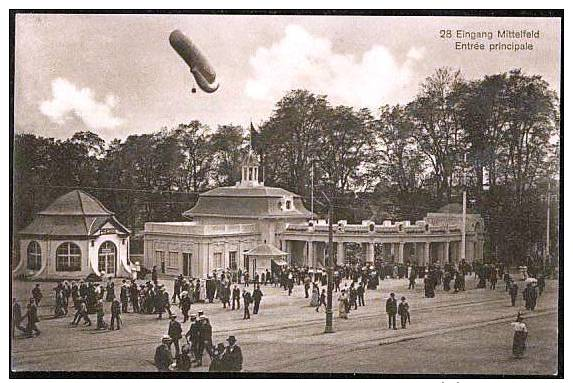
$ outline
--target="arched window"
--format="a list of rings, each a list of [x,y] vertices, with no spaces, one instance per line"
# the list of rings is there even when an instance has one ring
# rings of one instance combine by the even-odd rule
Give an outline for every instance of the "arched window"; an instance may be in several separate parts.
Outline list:
[[[27,269],[32,270],[40,270],[41,266],[41,248],[38,242],[33,241],[28,244],[27,250]]]
[[[105,241],[100,247],[98,253],[98,267],[99,271],[103,271],[107,274],[115,274],[116,270],[117,249],[115,244],[110,241]]]
[[[70,242],[66,242],[57,247],[56,254],[56,271],[81,271],[81,249],[74,243]]]

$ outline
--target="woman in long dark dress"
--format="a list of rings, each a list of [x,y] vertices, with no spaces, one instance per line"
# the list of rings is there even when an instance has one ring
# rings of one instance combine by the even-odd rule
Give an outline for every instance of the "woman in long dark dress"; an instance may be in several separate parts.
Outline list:
[[[526,342],[528,333],[526,325],[523,322],[521,313],[518,314],[516,321],[511,324],[514,330],[513,347],[513,353],[514,357],[519,358],[523,356],[526,349]]]

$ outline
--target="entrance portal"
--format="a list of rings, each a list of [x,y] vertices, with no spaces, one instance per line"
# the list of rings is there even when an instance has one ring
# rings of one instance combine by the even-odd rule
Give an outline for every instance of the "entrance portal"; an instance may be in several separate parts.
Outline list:
[[[117,251],[116,245],[110,241],[105,241],[100,247],[98,253],[98,268],[100,272],[104,272],[108,275],[116,275]]]

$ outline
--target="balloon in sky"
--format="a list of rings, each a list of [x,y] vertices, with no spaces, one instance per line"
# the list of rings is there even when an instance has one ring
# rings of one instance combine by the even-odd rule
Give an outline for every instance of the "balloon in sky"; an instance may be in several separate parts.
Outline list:
[[[184,34],[178,30],[174,30],[169,37],[169,41],[174,50],[180,55],[190,68],[191,73],[194,77],[197,84],[202,90],[208,93],[216,92],[220,84],[216,81],[216,75],[214,70],[197,46]]]

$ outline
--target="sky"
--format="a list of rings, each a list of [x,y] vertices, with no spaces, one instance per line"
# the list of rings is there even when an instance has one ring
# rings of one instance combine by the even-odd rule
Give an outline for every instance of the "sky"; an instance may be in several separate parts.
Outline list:
[[[333,105],[348,105],[358,108],[367,107],[374,111],[383,104],[407,103],[414,98],[423,80],[438,68],[445,66],[460,70],[465,78],[472,79],[520,68],[527,74],[541,75],[556,92],[560,87],[560,19],[528,18],[332,16],[208,15],[60,15],[18,14],[16,18],[14,92],[15,133],[32,133],[64,140],[78,131],[93,131],[106,140],[153,132],[197,119],[214,129],[221,124],[258,125],[271,116],[276,103],[288,90],[302,88],[318,94],[325,94]],[[505,30],[540,30],[540,38],[531,40],[534,50],[517,52],[461,51],[454,49],[455,41],[493,43],[498,40],[440,38],[440,30],[459,30],[474,32]],[[168,40],[170,31],[180,29],[197,45],[215,70],[220,87],[215,93],[190,92],[195,83],[187,66],[171,47]],[[526,42],[518,39],[502,42]]]

